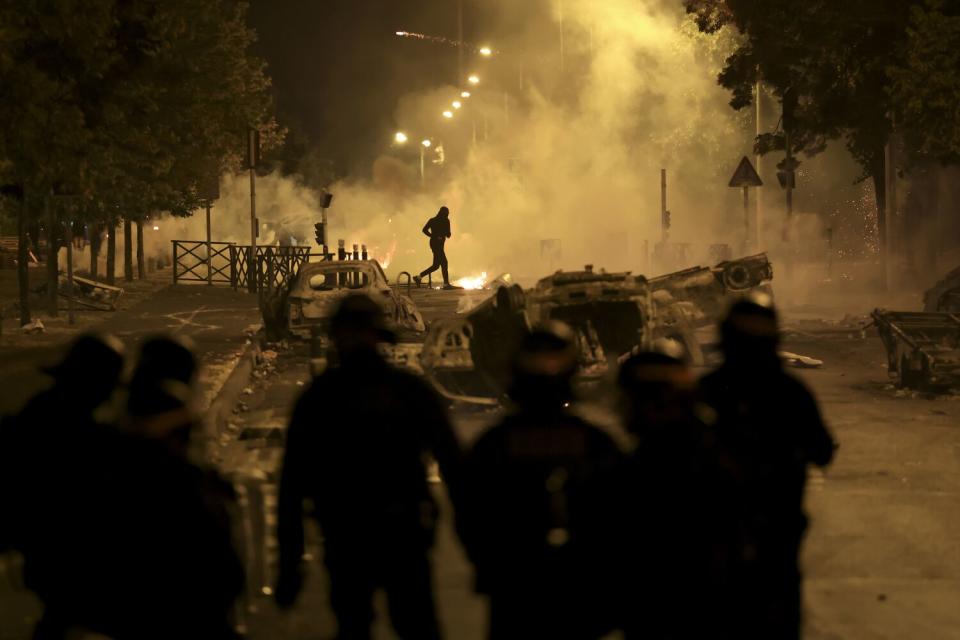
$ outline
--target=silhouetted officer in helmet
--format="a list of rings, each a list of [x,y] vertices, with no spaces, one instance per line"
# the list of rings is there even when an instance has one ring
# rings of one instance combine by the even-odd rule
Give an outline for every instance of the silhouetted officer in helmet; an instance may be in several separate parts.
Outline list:
[[[53,378],[52,386],[33,397],[18,414],[4,421],[0,442],[0,502],[4,511],[0,539],[24,554],[24,581],[44,603],[44,614],[35,631],[35,638],[61,638],[71,627],[93,627],[96,621],[86,596],[96,568],[90,561],[90,518],[97,515],[90,502],[103,491],[102,471],[112,458],[119,439],[104,410],[117,388],[124,362],[123,347],[114,337],[90,334],[75,339],[60,362],[43,370]]]
[[[591,554],[600,542],[597,501],[604,497],[597,494],[593,481],[609,471],[621,456],[611,437],[569,411],[574,398],[572,382],[579,361],[576,337],[567,325],[551,323],[534,329],[523,341],[515,357],[509,395],[516,404],[516,410],[480,437],[468,455],[462,508],[458,509],[458,526],[467,551],[476,568],[477,590],[490,595],[490,638],[595,638],[607,631],[606,621],[599,619],[595,597],[602,586],[600,565]]]
[[[716,484],[717,475],[713,436],[715,411],[697,401],[695,375],[689,365],[682,345],[672,340],[663,340],[623,362],[618,375],[623,422],[637,443],[621,471],[618,484],[619,550],[620,614],[626,637],[650,639],[714,637],[716,623],[713,595],[722,586],[724,547],[715,530]]]
[[[801,622],[801,575],[798,561],[802,539],[808,523],[802,506],[809,464],[823,467],[831,463],[835,445],[821,418],[816,401],[804,384],[784,370],[778,354],[779,334],[777,315],[768,294],[755,294],[734,303],[720,326],[724,364],[701,380],[701,396],[718,414],[716,434],[731,493],[729,499],[739,540],[733,559],[727,609],[735,616],[729,634],[739,638],[799,638]]]
[[[237,511],[232,487],[214,471],[191,460],[191,444],[201,423],[197,398],[197,364],[190,343],[176,338],[160,336],[144,342],[128,387],[127,414],[123,427],[128,439],[121,471],[122,487],[118,492],[119,512],[112,528],[120,534],[108,556],[115,581],[123,587],[113,596],[117,615],[115,635],[121,638],[236,638],[231,619],[234,602],[243,589],[243,567],[233,543],[232,517]]]
[[[379,343],[395,341],[378,303],[360,294],[345,299],[331,321],[330,335],[340,363],[316,378],[297,401],[289,427],[280,486],[278,531],[281,570],[275,598],[280,606],[292,606],[300,590],[304,541],[304,498],[309,498],[323,534],[324,556],[330,579],[330,600],[338,621],[340,638],[369,638],[373,616],[372,601],[375,589],[386,590],[392,624],[401,638],[430,640],[439,636],[432,591],[431,568],[428,555],[434,539],[437,510],[429,490],[424,456],[430,453],[436,460],[453,496],[457,493],[460,452],[444,409],[434,392],[421,379],[391,366],[378,351]]]

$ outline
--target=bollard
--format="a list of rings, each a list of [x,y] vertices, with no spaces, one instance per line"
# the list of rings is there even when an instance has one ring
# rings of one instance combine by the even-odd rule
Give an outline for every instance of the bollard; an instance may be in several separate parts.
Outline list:
[[[351,275],[351,287],[359,287],[361,283],[360,273],[356,272]],[[359,248],[358,244],[352,244],[352,260],[360,260]]]
[[[338,242],[338,260],[345,260],[347,256],[345,248],[345,242],[342,238]],[[338,278],[338,283],[340,287],[346,286],[347,282],[347,277],[345,273],[339,273]]]
[[[361,244],[361,252],[360,256],[363,261],[367,261],[369,256],[366,244]],[[362,284],[365,288],[369,283],[368,276],[365,274],[361,276]]]

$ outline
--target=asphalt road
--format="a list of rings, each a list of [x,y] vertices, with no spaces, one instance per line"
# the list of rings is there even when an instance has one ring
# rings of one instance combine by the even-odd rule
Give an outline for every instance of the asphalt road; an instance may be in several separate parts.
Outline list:
[[[888,384],[882,347],[876,335],[861,336],[852,325],[790,323],[786,349],[825,360],[823,369],[798,371],[814,390],[841,447],[834,465],[825,474],[813,473],[807,498],[812,523],[805,549],[806,640],[925,638],[933,640],[957,638],[960,616],[960,512],[956,508],[960,490],[960,396],[928,396],[898,392]],[[284,429],[291,404],[308,377],[305,345],[275,346],[237,410],[234,430],[246,436],[221,451],[223,465],[238,474],[255,474],[269,483],[280,451],[267,436],[272,429]],[[227,355],[241,344],[243,295],[231,301],[232,292],[212,293],[184,288],[169,293],[171,305],[158,297],[112,328],[134,342],[146,330],[177,330],[192,336],[202,348]],[[484,638],[485,602],[471,591],[472,572],[452,532],[446,509],[435,551],[436,586],[442,623],[448,637],[469,640]],[[248,621],[251,638],[330,638],[333,631],[323,570],[315,563],[299,606],[287,614],[277,614],[266,595],[254,595]],[[22,618],[24,597],[0,597],[0,640],[27,638],[7,624]],[[465,294],[416,293],[426,315],[447,315]],[[495,417],[491,414],[464,412],[454,415],[459,437],[468,442]],[[391,638],[382,601],[376,637]],[[0,385],[8,384],[16,374],[0,370]],[[0,592],[11,593],[0,576]],[[256,588],[271,584],[267,574]],[[315,534],[313,554],[321,554]],[[174,300],[191,311],[178,310]]]
[[[99,313],[102,320],[90,324],[89,330],[111,333],[123,340],[130,353],[134,353],[138,343],[147,337],[159,334],[171,334],[188,338],[194,345],[204,367],[203,383],[209,386],[238,351],[242,350],[248,337],[245,332],[247,328],[260,322],[256,297],[246,292],[236,292],[226,287],[172,285],[161,289],[132,307],[112,313]],[[40,365],[54,362],[61,356],[71,337],[70,333],[52,331],[38,336],[17,336],[16,341],[8,340],[0,346],[0,412],[13,412],[34,393],[49,383],[39,370]]]
[[[834,465],[826,473],[812,472],[807,503],[812,523],[804,554],[806,616],[805,639],[812,640],[923,638],[933,640],[956,638],[960,618],[960,513],[956,508],[960,493],[960,396],[927,396],[898,392],[888,383],[882,346],[875,334],[862,338],[855,326],[805,323],[788,333],[785,349],[824,360],[823,369],[796,371],[813,389],[841,447]],[[448,637],[468,640],[484,638],[485,602],[471,592],[472,572],[445,516],[435,554],[436,587],[442,622]],[[257,385],[238,421],[245,426],[263,425],[283,429],[291,403],[308,377],[304,348],[295,346],[279,353],[274,370]],[[317,563],[298,609],[278,616],[265,597],[251,621],[252,637],[330,638],[333,632],[323,571]],[[472,440],[496,415],[464,412],[454,415],[460,438]],[[391,638],[384,608],[380,602],[376,637]]]
[[[148,337],[159,334],[171,334],[187,338],[192,342],[201,365],[200,386],[207,399],[232,369],[248,340],[247,329],[260,322],[256,296],[222,287],[178,285],[163,288],[131,307],[108,315],[101,322],[91,323],[90,330],[112,333],[124,341],[129,353],[134,353],[138,344]],[[38,371],[40,364],[55,362],[62,354],[72,334],[68,331],[52,331],[39,336],[18,336],[17,342],[7,341],[0,349],[0,412],[13,412],[34,393],[49,384],[49,379]],[[36,601],[19,583],[19,570],[12,557],[0,554],[0,640],[26,640],[40,611]]]

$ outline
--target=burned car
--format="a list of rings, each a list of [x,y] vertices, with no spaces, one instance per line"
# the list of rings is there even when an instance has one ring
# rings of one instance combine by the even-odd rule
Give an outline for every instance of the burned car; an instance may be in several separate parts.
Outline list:
[[[653,323],[653,306],[646,278],[628,273],[608,273],[594,270],[589,264],[584,271],[556,273],[543,279],[526,294],[517,285],[499,288],[495,294],[462,318],[437,322],[432,325],[421,354],[421,365],[424,373],[441,393],[448,398],[478,404],[496,404],[506,385],[511,355],[522,337],[532,325],[549,320],[562,320],[574,329],[580,342],[580,380],[596,379],[608,369],[610,363],[636,346],[649,343]]]
[[[719,322],[730,296],[769,286],[773,275],[772,266],[764,253],[738,260],[726,261],[712,267],[696,267],[649,280],[629,272],[610,273],[588,266],[582,271],[558,272],[539,281],[535,287],[524,293],[517,285],[498,288],[497,293],[458,319],[436,322],[430,329],[419,360],[424,374],[446,398],[479,404],[496,404],[504,389],[512,348],[533,324],[549,320],[561,320],[576,330],[580,343],[580,381],[596,380],[616,362],[633,351],[647,347],[656,338],[669,337],[683,342],[695,361],[703,361],[695,330]]]
[[[345,260],[335,261],[305,262],[285,287],[267,294],[261,303],[261,307],[268,333],[292,335],[298,337],[309,338],[314,327],[325,329],[341,301],[350,294],[359,293],[365,294],[382,304],[387,317],[398,330],[422,332],[426,329],[423,318],[415,304],[410,298],[394,290],[378,262],[374,260]]]
[[[924,293],[924,312],[960,312],[960,267],[946,274],[947,275]]]
[[[694,334],[699,329],[716,325],[725,313],[730,297],[756,290],[771,292],[770,283],[773,278],[773,268],[766,254],[761,253],[739,259],[724,261],[712,267],[699,266],[660,276],[649,280],[657,317],[657,325],[654,331],[655,338],[668,337],[683,342],[695,363],[702,363],[702,353],[699,341]]]

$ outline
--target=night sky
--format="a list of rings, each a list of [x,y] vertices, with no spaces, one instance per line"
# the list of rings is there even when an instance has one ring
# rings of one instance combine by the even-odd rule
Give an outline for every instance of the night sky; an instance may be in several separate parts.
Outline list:
[[[451,46],[395,37],[398,29],[457,39],[457,0],[253,0],[249,20],[260,36],[255,51],[267,61],[272,78],[279,121],[320,148],[324,156],[333,160],[339,173],[361,173],[369,170],[370,163],[394,129],[393,115],[399,98],[406,93],[456,82],[457,73],[457,50]],[[464,40],[476,43],[492,37],[502,41],[520,29],[531,16],[547,17],[548,0],[524,0],[521,7],[503,7],[492,1],[464,0]]]
[[[457,37],[456,1],[420,0],[254,0],[251,10],[251,23],[260,35],[256,51],[267,60],[272,78],[278,115],[282,123],[303,135],[333,161],[340,172],[362,172],[394,127],[393,113],[399,98],[405,93],[456,81],[458,55],[454,47],[398,38],[394,32],[402,30]],[[476,22],[465,18],[465,30],[468,34],[476,29]]]

